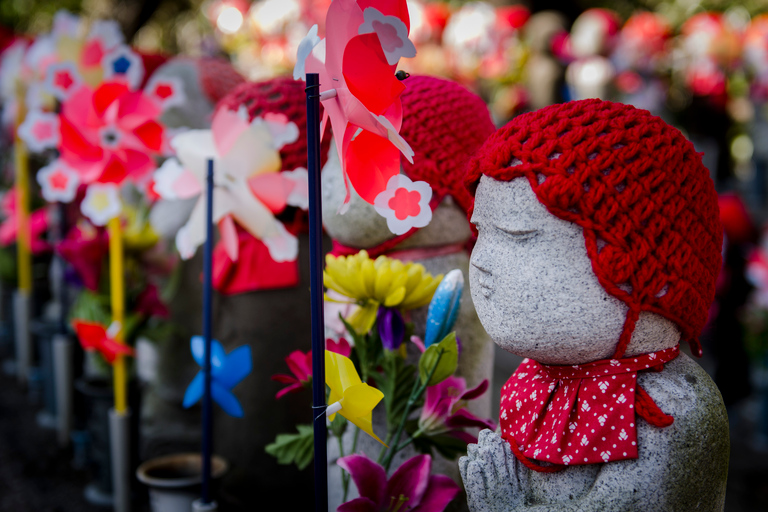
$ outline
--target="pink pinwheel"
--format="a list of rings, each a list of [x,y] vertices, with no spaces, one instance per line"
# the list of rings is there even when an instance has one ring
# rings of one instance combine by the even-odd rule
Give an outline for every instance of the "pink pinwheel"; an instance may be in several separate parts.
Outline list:
[[[340,157],[347,190],[344,206],[350,201],[350,185],[368,203],[373,204],[379,194],[385,190],[390,179],[400,172],[400,152],[412,163],[413,151],[408,144],[398,133],[402,123],[402,109],[399,97],[405,87],[393,74],[400,57],[415,57],[415,47],[408,38],[409,26],[408,8],[405,0],[333,0],[327,12],[326,25],[329,29],[324,40],[317,38],[317,26],[313,27],[299,46],[294,78],[303,78],[305,72],[318,73],[320,80],[320,98],[324,105],[323,126],[330,119],[337,151]]]
[[[466,401],[478,398],[488,389],[488,379],[484,380],[475,388],[467,391],[466,380],[460,377],[451,376],[438,384],[427,388],[424,406],[418,422],[419,432],[431,435],[446,433],[470,443],[476,442],[477,438],[461,429],[473,427],[495,429],[495,424],[490,420],[485,420],[478,418],[464,408]]]
[[[18,218],[16,214],[16,189],[14,188],[6,193],[0,201],[0,212],[5,219],[0,226],[0,245],[7,246],[15,242],[18,234]],[[39,254],[50,249],[50,245],[39,237],[44,235],[48,228],[49,220],[47,212],[43,207],[31,213],[29,217],[29,223],[31,239],[31,250],[33,254]]]
[[[430,455],[418,455],[404,462],[388,480],[385,469],[363,455],[354,454],[338,459],[338,465],[348,472],[356,484],[360,496],[337,507],[337,512],[394,512],[407,510],[409,512],[442,512],[461,489],[449,476],[439,475],[430,475],[432,461]]]
[[[274,215],[289,205],[307,208],[306,169],[281,172],[280,148],[296,140],[299,134],[298,127],[282,114],[266,114],[249,122],[246,111],[242,109],[236,112],[223,108],[215,114],[211,130],[191,130],[175,137],[171,143],[179,159],[168,159],[155,174],[154,191],[163,198],[171,200],[199,197],[197,204],[185,226],[180,229],[176,237],[177,248],[183,259],[190,259],[205,239],[205,202],[202,197],[209,158],[214,161],[213,221],[218,223],[223,245],[230,260],[238,260],[240,244],[235,222],[266,245],[273,260],[279,262],[296,260],[298,252],[298,241]]]
[[[85,86],[81,88],[63,103],[60,118],[61,143],[60,147],[61,157],[79,176],[82,182],[89,184],[95,182],[120,184],[128,178],[138,183],[147,178],[156,167],[153,157],[161,154],[166,146],[165,129],[157,120],[161,112],[160,107],[140,91],[132,91],[126,84],[118,82],[105,82],[95,89]]]

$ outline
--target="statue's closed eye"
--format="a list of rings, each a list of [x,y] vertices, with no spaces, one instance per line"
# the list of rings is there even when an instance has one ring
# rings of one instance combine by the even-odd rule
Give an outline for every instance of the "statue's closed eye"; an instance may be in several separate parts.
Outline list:
[[[519,228],[518,229],[512,228],[505,228],[496,226],[498,229],[513,239],[521,241],[530,239],[538,235],[539,231],[535,229]]]

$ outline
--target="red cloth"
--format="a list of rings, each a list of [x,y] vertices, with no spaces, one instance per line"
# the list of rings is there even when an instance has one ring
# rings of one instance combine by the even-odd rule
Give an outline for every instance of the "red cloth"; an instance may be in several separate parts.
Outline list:
[[[213,287],[222,294],[229,295],[267,289],[293,287],[299,285],[299,276],[298,261],[276,262],[272,259],[265,244],[237,226],[239,241],[239,256],[237,262],[233,262],[229,257],[221,241],[215,246],[213,257]]]
[[[714,185],[694,146],[680,132],[649,112],[626,105],[593,99],[554,105],[518,116],[490,137],[468,165],[466,185],[473,196],[482,174],[504,182],[525,176],[539,200],[553,215],[582,227],[587,251],[594,272],[604,290],[629,306],[627,317],[614,354],[617,359],[623,356],[640,313],[644,311],[662,315],[676,324],[696,355],[702,355],[698,337],[707,320],[709,307],[714,298],[716,280],[721,267],[722,231]]]
[[[648,413],[640,410],[642,401],[645,408],[658,409],[648,395],[637,386],[637,372],[661,367],[679,355],[679,345],[662,351],[621,359],[602,360],[576,366],[547,366],[528,359],[523,362],[502,388],[500,423],[503,437],[510,443],[517,456],[562,465],[590,464],[637,458],[636,412],[647,419]],[[670,417],[663,425],[672,424]]]

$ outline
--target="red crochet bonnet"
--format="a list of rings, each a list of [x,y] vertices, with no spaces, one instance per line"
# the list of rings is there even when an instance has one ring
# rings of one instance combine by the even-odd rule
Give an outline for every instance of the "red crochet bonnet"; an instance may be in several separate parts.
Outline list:
[[[415,151],[413,164],[401,157],[404,173],[414,181],[427,181],[437,197],[451,196],[464,212],[471,206],[472,200],[463,183],[468,160],[495,129],[486,105],[481,98],[455,82],[430,76],[411,76],[404,80],[405,90],[400,97],[403,109],[403,122],[400,133]]]
[[[628,306],[627,317],[614,357],[623,357],[640,312],[645,311],[659,314],[676,323],[695,355],[702,355],[698,337],[706,322],[721,262],[722,232],[714,184],[693,145],[678,131],[648,112],[626,105],[593,99],[554,105],[517,117],[489,138],[469,164],[466,186],[473,197],[482,174],[503,181],[526,176],[538,199],[554,216],[581,225],[592,268],[603,288]]]

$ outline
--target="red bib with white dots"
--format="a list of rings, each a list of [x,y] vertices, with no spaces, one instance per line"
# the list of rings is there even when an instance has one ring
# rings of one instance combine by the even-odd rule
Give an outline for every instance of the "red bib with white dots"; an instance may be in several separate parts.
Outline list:
[[[637,386],[637,372],[652,369],[658,370],[679,355],[679,346],[665,350],[621,359],[608,359],[575,366],[547,366],[526,358],[503,387],[501,393],[500,422],[503,438],[508,441],[517,456],[559,465],[589,464],[637,458],[636,413],[656,426],[667,426],[674,420],[662,412],[645,391]]]

